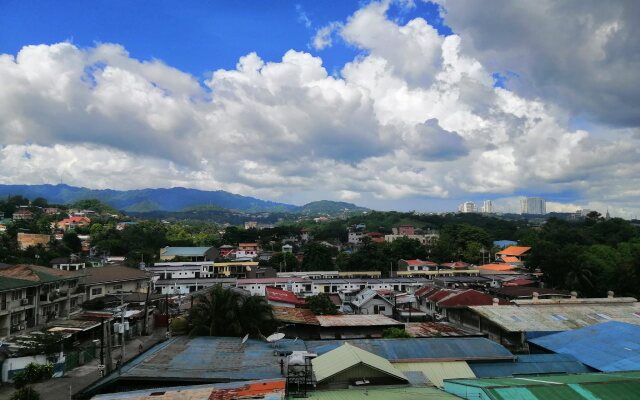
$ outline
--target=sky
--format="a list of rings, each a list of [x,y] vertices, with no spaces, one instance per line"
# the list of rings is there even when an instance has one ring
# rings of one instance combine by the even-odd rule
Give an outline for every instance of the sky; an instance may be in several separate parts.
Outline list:
[[[450,211],[463,201],[493,200],[498,211],[517,211],[521,196],[541,196],[548,200],[548,211],[571,211],[585,207],[627,218],[640,215],[640,40],[640,2],[581,0],[521,2],[480,2],[468,0],[340,1],[64,1],[0,0],[0,183],[24,184],[59,183],[85,187],[123,189],[178,186],[231,192],[296,204],[322,199],[347,201],[382,210]]]

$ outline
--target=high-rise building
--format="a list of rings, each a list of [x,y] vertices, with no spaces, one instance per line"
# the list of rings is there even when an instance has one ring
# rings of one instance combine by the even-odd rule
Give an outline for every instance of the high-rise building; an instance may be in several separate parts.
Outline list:
[[[459,205],[458,210],[459,212],[464,213],[472,213],[476,212],[476,208],[475,203],[471,202],[470,200]]]
[[[542,198],[534,197],[529,198],[521,199],[521,214],[529,214],[542,215],[546,214],[546,201]]]
[[[492,200],[484,200],[481,212],[486,213],[494,213],[494,206]]]

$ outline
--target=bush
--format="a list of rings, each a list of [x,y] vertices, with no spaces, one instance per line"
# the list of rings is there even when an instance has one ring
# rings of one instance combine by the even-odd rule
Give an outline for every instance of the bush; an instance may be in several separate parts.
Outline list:
[[[12,379],[14,384],[17,388],[24,388],[28,385],[41,381],[45,380],[50,379],[53,373],[53,364],[49,363],[45,364],[30,363],[21,371],[15,374]]]
[[[27,386],[19,389],[15,392],[13,394],[10,398],[10,400],[40,400],[40,395],[36,390],[29,386]]]
[[[188,322],[185,318],[181,317],[176,317],[178,318],[173,318],[171,322],[171,332],[176,335],[182,335],[188,333],[189,328],[188,326]]]
[[[383,331],[383,338],[409,338],[412,336],[402,328],[388,328]]]

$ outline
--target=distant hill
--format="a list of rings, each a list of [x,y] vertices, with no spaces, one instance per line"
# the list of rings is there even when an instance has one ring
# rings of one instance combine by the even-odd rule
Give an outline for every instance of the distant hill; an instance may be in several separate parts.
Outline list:
[[[0,197],[11,195],[21,195],[30,199],[41,197],[47,199],[50,203],[71,204],[86,199],[97,199],[117,209],[132,212],[145,212],[162,211],[177,212],[181,211],[228,210],[236,210],[246,212],[274,212],[316,214],[333,214],[351,210],[352,211],[367,210],[350,203],[326,201],[313,202],[303,206],[274,202],[236,194],[220,190],[216,191],[207,191],[179,187],[173,188],[144,189],[120,191],[111,189],[99,190],[71,186],[63,184],[53,185],[45,184],[43,185],[0,185]]]
[[[344,212],[348,212],[367,211],[367,208],[360,207],[351,203],[322,200],[308,203],[301,207],[298,211],[299,213],[312,215],[319,214],[336,214]]]

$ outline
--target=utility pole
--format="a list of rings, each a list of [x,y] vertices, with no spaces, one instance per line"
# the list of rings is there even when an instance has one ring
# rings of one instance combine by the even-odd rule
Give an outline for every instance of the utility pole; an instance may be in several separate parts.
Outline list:
[[[124,293],[121,293],[121,320],[120,329],[122,330],[121,351],[121,357],[119,365],[118,372],[121,373],[122,364],[125,362],[125,338],[126,332],[124,322],[125,324],[125,308],[123,300],[124,298]]]

